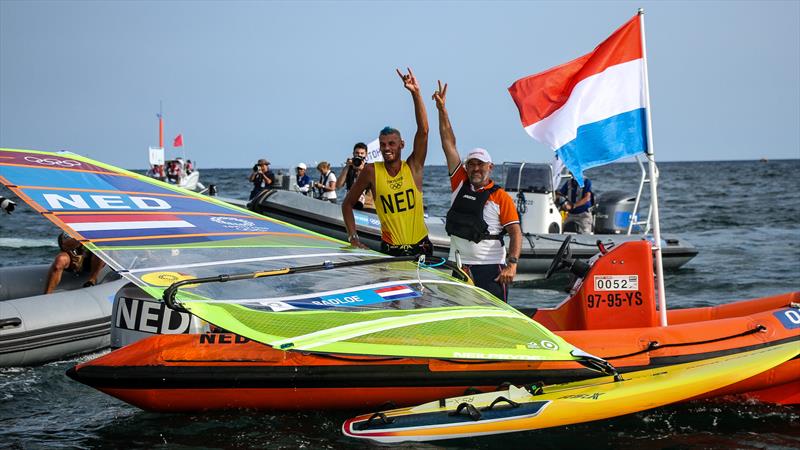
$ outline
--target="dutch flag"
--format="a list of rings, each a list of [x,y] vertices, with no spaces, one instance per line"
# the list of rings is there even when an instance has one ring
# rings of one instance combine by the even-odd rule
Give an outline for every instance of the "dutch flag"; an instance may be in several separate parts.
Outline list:
[[[154,230],[172,228],[193,228],[196,226],[174,215],[164,214],[149,215],[125,214],[116,215],[106,214],[80,214],[76,215],[60,215],[59,218],[71,228],[78,232],[97,231],[147,230],[146,229]]]
[[[550,146],[573,174],[579,183],[583,184],[583,170],[608,163],[646,151],[646,99],[643,51],[640,16],[636,15],[591,52],[572,61],[517,81],[508,89],[519,110],[521,119],[526,132],[535,139]]]

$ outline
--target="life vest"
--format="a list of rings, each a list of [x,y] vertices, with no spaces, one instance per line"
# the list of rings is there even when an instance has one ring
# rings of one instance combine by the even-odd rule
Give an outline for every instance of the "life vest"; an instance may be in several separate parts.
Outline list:
[[[497,239],[502,241],[503,234],[492,235],[488,233],[488,225],[483,216],[485,205],[492,193],[501,188],[495,184],[492,188],[477,192],[472,191],[468,182],[464,182],[459,191],[446,217],[446,231],[448,235],[453,235],[477,243],[487,239]]]
[[[573,178],[568,181],[567,194],[567,199],[573,204],[583,198],[584,194],[584,186],[579,185]],[[577,208],[580,212],[591,211],[593,206],[595,205],[594,192],[590,190],[590,198],[587,203]],[[571,214],[578,214],[574,211],[570,211]]]

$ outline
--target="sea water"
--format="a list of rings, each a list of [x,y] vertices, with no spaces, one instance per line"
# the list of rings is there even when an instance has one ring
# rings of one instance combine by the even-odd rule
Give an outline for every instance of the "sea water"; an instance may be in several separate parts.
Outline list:
[[[695,245],[701,253],[684,267],[665,276],[668,305],[672,308],[706,306],[800,290],[800,196],[796,195],[800,160],[775,161],[701,162],[660,163],[659,201],[662,232],[677,234]],[[0,369],[0,448],[306,448],[311,449],[368,448],[377,446],[343,437],[340,431],[341,422],[358,412],[323,411],[293,412],[232,411],[190,414],[161,414],[144,412],[67,378],[64,373],[69,367],[97,356],[103,352],[35,367]],[[737,404],[703,401],[678,405],[604,421],[517,434],[447,442],[433,445],[407,444],[405,448],[532,448],[542,448],[800,448],[800,409],[756,404]],[[57,251],[57,228],[22,203],[12,215],[0,215],[0,266],[49,263]],[[617,189],[636,194],[641,173],[637,164],[615,164],[588,171],[596,194]],[[563,300],[563,279],[516,286],[511,290],[511,305],[527,307],[552,306]],[[250,190],[247,169],[205,169],[200,166],[202,183],[215,184],[223,197],[246,198]],[[445,214],[450,196],[446,167],[426,167],[424,189],[425,203],[431,216]],[[10,191],[0,188],[0,195],[11,196]]]

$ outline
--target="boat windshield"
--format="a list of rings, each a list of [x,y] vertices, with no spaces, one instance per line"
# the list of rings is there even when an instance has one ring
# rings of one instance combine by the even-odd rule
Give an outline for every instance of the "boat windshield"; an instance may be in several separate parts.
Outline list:
[[[548,193],[553,192],[553,184],[552,180],[551,167],[547,164],[517,163],[507,163],[505,166],[505,191],[519,192]]]

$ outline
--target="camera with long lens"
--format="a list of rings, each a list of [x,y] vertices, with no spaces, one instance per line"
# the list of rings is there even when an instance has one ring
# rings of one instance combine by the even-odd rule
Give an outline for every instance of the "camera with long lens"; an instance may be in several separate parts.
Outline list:
[[[0,196],[0,208],[4,211],[9,214],[15,209],[16,205],[16,203],[6,198]]]
[[[354,167],[358,167],[361,166],[364,161],[364,158],[358,156],[354,156],[352,159],[352,164]]]

